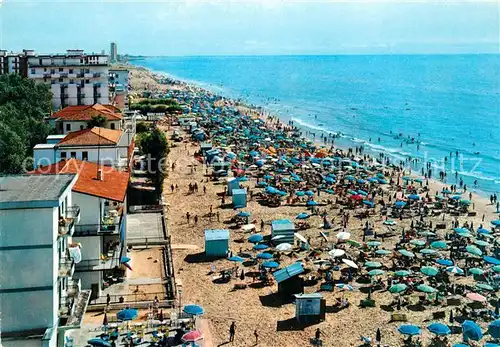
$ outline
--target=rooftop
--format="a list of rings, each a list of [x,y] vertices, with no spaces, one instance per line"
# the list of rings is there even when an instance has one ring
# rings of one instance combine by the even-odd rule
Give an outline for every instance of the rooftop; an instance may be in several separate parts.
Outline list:
[[[218,240],[228,240],[229,238],[229,231],[227,230],[207,230],[209,229],[205,230],[205,240],[209,241]]]
[[[89,121],[93,119],[91,118],[100,115],[104,117],[108,120],[121,120],[123,117],[118,108],[114,106],[110,105],[92,104],[94,105],[88,105],[68,106],[53,114],[50,118],[63,120],[68,121]]]
[[[123,133],[121,130],[114,130],[105,128],[95,127],[92,128],[86,129],[74,132],[68,133],[65,138],[58,143],[56,147],[84,146],[95,146],[99,145],[103,146],[108,145],[117,145]]]
[[[30,172],[30,174],[74,174],[78,173],[78,178],[72,190],[76,192],[103,198],[114,201],[123,202],[125,198],[128,186],[129,178],[129,173],[125,172],[119,171],[109,166],[99,166],[95,163],[86,161],[82,161],[72,158],[68,160],[63,160],[54,164],[40,167]],[[98,168],[101,169],[101,180],[97,180],[97,174]]]
[[[60,175],[28,175],[0,176],[0,209],[44,208],[55,207],[59,206],[59,199],[66,189],[73,184],[76,178],[76,174],[64,174]]]
[[[287,267],[277,271],[273,273],[273,276],[278,283],[282,282],[290,278],[300,274],[304,272],[304,269],[302,263],[298,262]]]

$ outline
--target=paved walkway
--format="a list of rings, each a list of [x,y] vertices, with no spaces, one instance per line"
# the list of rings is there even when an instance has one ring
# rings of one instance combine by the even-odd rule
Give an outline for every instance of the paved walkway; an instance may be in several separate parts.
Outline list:
[[[182,244],[172,244],[171,246],[172,250],[196,250],[200,248],[196,245]]]
[[[213,341],[210,329],[210,322],[206,319],[197,319],[196,322],[196,328],[200,330],[203,333],[204,337],[202,341],[197,342],[197,344],[201,347],[214,347]]]

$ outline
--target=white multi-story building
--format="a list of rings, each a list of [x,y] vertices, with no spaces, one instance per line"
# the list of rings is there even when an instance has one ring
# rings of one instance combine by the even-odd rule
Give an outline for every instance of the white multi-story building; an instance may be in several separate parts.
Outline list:
[[[5,347],[50,347],[63,346],[65,341],[65,330],[79,329],[90,298],[90,291],[81,290],[80,281],[73,279],[75,264],[81,261],[81,246],[73,242],[72,236],[81,216],[79,207],[73,205],[72,190],[77,180],[77,175],[71,174],[59,175],[24,175],[0,177],[0,262],[2,266],[0,273],[0,304],[1,344]]]

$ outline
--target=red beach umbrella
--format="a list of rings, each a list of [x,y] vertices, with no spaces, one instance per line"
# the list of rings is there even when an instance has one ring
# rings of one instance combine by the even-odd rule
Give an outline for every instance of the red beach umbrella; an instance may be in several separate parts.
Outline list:
[[[361,195],[357,194],[358,195],[351,195],[351,199],[356,200],[354,201],[359,201],[363,200],[363,197]]]
[[[182,336],[182,342],[186,343],[191,342],[195,342],[203,338],[203,336],[202,332],[197,329],[187,333]]]
[[[468,299],[479,302],[485,302],[487,300],[486,297],[483,296],[477,293],[468,293],[466,296]]]

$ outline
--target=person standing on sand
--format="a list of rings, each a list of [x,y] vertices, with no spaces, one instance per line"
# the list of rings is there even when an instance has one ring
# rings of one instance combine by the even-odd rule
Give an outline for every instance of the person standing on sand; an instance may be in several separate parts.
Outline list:
[[[187,224],[189,224],[190,220],[190,214],[188,211],[186,214]]]
[[[259,335],[258,334],[257,329],[254,330],[254,335],[256,340],[255,341],[255,345],[259,344],[258,343],[258,339]]]
[[[235,333],[235,322],[233,321],[230,326],[229,333],[230,337],[229,338],[229,342],[233,342],[234,341]]]

